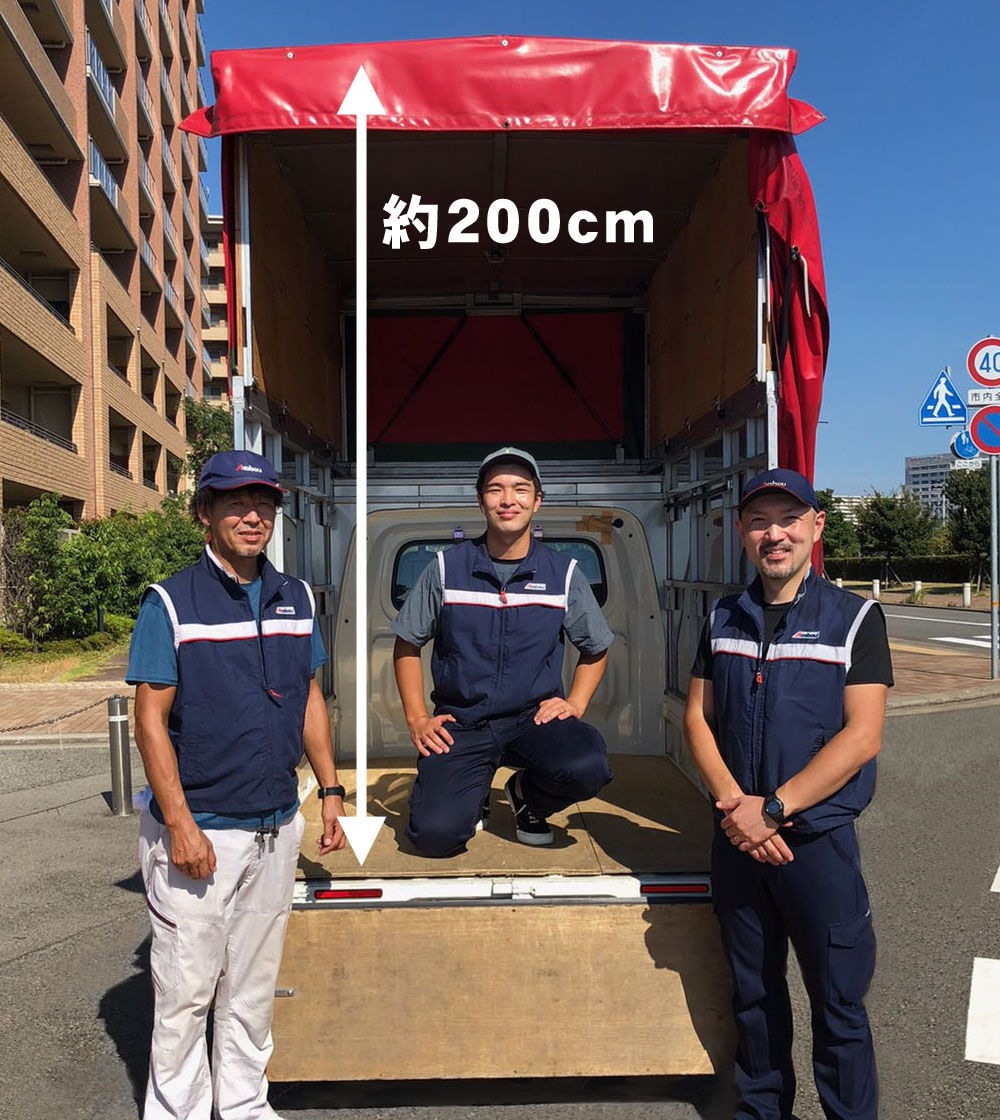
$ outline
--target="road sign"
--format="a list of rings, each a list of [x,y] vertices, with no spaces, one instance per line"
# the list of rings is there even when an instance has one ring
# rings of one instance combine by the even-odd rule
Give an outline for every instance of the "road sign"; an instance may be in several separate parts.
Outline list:
[[[927,395],[919,409],[918,420],[921,426],[946,425],[965,425],[967,418],[966,408],[950,379],[947,371],[942,370],[936,377]]]
[[[987,405],[996,404],[1000,404],[1000,388],[979,388],[967,390],[966,400],[969,408],[980,408]]]
[[[969,433],[966,429],[955,434],[952,438],[950,444],[952,454],[956,459],[967,460],[975,459],[979,454],[979,450],[973,442]]]
[[[975,343],[970,350],[967,357],[967,369],[973,380],[984,386],[991,387],[1000,386],[1000,338],[990,336]]]
[[[969,435],[972,442],[977,448],[987,454],[996,455],[1000,454],[1000,405],[990,405],[975,413],[969,425]]]

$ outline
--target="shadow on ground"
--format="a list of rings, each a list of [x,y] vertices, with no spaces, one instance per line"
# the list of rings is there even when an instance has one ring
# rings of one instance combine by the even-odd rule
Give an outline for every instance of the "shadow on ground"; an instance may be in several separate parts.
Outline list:
[[[108,1035],[114,1043],[119,1057],[127,1072],[138,1109],[144,1097],[149,1065],[149,1050],[153,1019],[153,993],[150,966],[150,950],[151,938],[147,936],[135,951],[133,961],[134,974],[105,993],[99,1004],[98,1017],[103,1023]],[[124,880],[120,885],[128,889],[129,880]]]

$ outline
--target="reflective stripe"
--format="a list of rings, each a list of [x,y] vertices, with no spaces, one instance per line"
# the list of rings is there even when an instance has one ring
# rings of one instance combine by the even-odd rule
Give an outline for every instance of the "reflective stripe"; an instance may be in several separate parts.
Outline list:
[[[711,647],[713,655],[717,653],[725,653],[757,659],[759,657],[760,647],[758,643],[745,639],[723,638],[711,638]]]
[[[261,625],[262,634],[269,637],[278,634],[301,636],[311,636],[313,629],[313,621],[309,619],[281,619],[264,620]]]
[[[298,580],[303,585],[309,600],[312,618],[316,616],[316,607],[314,595],[310,584],[304,580]]]
[[[250,622],[211,624],[201,624],[193,623],[179,625],[176,630],[176,640],[178,644],[193,641],[222,641],[256,639],[258,635],[256,623]]]
[[[811,643],[777,643],[770,646],[767,655],[766,661],[796,659],[838,664],[847,664],[848,658],[848,649],[844,646],[834,646]]]
[[[437,559],[442,589],[445,585],[445,549],[440,549],[437,554]]]
[[[853,646],[857,633],[864,618],[868,611],[873,608],[875,600],[865,600],[848,633],[845,644],[846,646],[846,668],[850,672],[853,654]]]
[[[569,595],[572,576],[577,565],[577,561],[575,558],[570,560],[566,576],[564,591],[565,599],[565,609],[568,610]]]
[[[169,594],[163,586],[154,583],[150,585],[149,589],[158,593],[164,604],[167,612],[170,619],[174,638],[174,644],[175,652],[179,644],[178,629],[179,631],[179,622],[177,612],[174,604]]]
[[[506,607],[516,607],[534,605],[565,610],[567,605],[567,595],[549,596],[520,593],[507,593],[505,603],[501,598],[499,592],[480,592],[465,590],[443,590],[443,604],[471,605],[502,609]]]

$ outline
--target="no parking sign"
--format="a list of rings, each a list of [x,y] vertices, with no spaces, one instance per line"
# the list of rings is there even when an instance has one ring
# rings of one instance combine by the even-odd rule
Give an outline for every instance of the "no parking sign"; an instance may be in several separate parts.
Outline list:
[[[977,448],[986,454],[995,455],[1000,454],[1000,405],[991,405],[976,412],[969,424],[968,430],[970,438]]]

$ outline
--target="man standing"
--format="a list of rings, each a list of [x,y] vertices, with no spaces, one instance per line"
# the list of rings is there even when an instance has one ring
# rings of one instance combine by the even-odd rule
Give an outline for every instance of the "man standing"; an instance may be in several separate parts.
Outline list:
[[[152,929],[151,967],[155,992],[155,1012],[144,1120],[265,1120],[277,1117],[267,1102],[266,1065],[272,1050],[270,1029],[274,993],[304,822],[298,810],[296,767],[305,749],[323,796],[321,855],[344,846],[342,788],[337,783],[326,706],[313,673],[327,660],[316,623],[312,592],[304,582],[282,575],[263,557],[283,495],[272,464],[252,452],[236,451],[214,454],[204,466],[191,510],[207,531],[208,545],[198,562],[147,590],[132,638],[127,679],[136,686],[136,735],[153,798],[141,821],[140,858]],[[214,1000],[214,1046],[210,1074],[206,1043],[206,1020]]]
[[[684,730],[691,753],[715,802],[718,823],[712,853],[713,893],[725,950],[733,973],[738,1045],[736,1079],[741,1098],[739,1120],[789,1120],[796,1086],[791,1057],[792,1019],[786,980],[788,940],[796,951],[811,1004],[814,1076],[825,1115],[832,1120],[874,1120],[877,1114],[877,1081],[871,1033],[863,1001],[875,967],[875,941],[866,887],[860,868],[854,821],[872,797],[888,687],[893,682],[882,608],[816,577],[809,562],[826,520],[810,483],[796,471],[769,470],[751,480],[741,494],[737,525],[742,543],[758,574],[744,593],[720,599],[710,614],[691,676]]]
[[[537,846],[554,842],[546,817],[578,800],[591,798],[613,778],[600,733],[580,720],[603,674],[613,636],[576,561],[534,540],[531,521],[543,498],[537,462],[529,453],[507,446],[485,457],[477,476],[477,496],[487,524],[485,535],[441,551],[418,579],[394,623],[396,679],[412,741],[420,754],[417,779],[411,798],[407,836],[425,856],[445,857],[460,852],[489,812],[488,797],[493,775],[501,763],[519,767],[504,788],[514,814],[518,841]],[[432,638],[433,716],[426,713],[420,647]],[[562,669],[566,637],[581,651],[568,696],[563,696]]]

